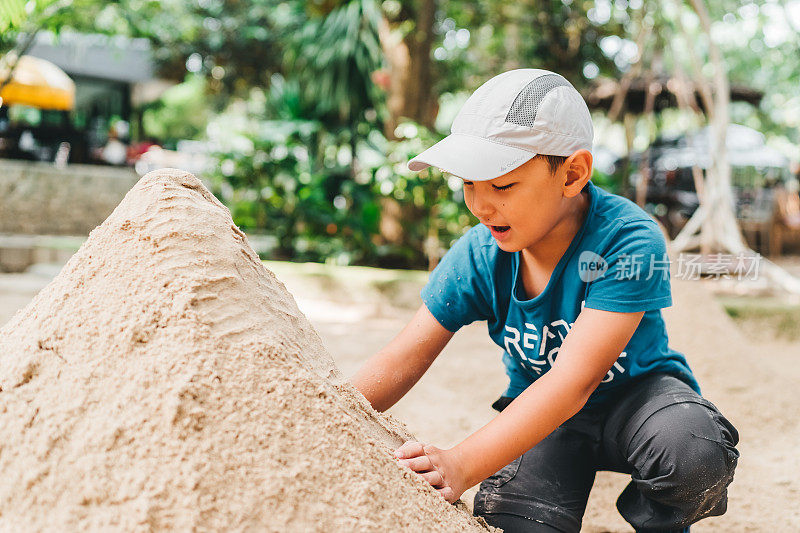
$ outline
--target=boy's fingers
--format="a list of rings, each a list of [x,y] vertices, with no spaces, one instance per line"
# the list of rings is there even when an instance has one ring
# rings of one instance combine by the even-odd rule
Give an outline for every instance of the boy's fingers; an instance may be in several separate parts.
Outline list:
[[[400,464],[407,467],[416,472],[425,472],[433,470],[433,466],[430,460],[430,458],[425,455],[420,456],[409,459],[403,459],[399,460]]]
[[[454,503],[457,499],[454,492],[452,488],[448,486],[440,489],[438,489],[439,494],[447,501],[450,503]]]
[[[439,487],[443,485],[444,481],[440,473],[436,470],[419,474],[421,476],[430,484],[435,487]]]
[[[414,441],[408,441],[398,448],[394,453],[395,457],[403,459],[411,458],[419,456],[424,455],[424,451],[423,450],[424,444]]]

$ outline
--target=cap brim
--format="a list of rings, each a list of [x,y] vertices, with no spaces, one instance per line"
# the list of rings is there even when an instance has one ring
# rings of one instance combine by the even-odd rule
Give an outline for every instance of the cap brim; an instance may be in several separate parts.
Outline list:
[[[444,171],[470,181],[484,181],[493,179],[503,175],[520,166],[538,154],[504,144],[493,142],[480,137],[462,134],[451,134],[409,161],[408,168],[413,171],[419,171],[431,166],[439,168]]]

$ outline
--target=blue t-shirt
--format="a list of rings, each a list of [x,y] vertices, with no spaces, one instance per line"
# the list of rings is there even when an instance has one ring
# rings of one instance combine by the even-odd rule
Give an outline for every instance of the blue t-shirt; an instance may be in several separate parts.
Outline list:
[[[526,299],[519,268],[520,254],[501,251],[486,226],[480,224],[472,228],[455,243],[432,273],[421,294],[425,306],[445,328],[453,332],[474,321],[486,320],[491,339],[504,350],[503,359],[510,382],[504,396],[515,397],[551,368],[563,341],[583,307],[616,312],[644,312],[642,319],[626,347],[588,401],[589,406],[602,404],[615,388],[636,377],[655,372],[665,372],[679,377],[699,393],[699,387],[683,355],[668,346],[668,337],[660,309],[672,305],[669,277],[669,262],[664,238],[657,224],[633,202],[608,192],[588,182],[590,206],[584,222],[556,266],[545,289],[533,299]]]

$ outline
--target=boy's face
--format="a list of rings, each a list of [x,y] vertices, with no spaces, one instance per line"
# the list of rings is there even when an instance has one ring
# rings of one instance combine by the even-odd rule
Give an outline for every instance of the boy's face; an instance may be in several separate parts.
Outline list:
[[[499,247],[504,251],[515,252],[533,246],[549,233],[564,217],[566,200],[580,192],[583,185],[577,182],[569,186],[566,169],[570,163],[570,157],[553,175],[545,158],[534,158],[503,176],[487,181],[464,181],[464,196],[467,207],[478,220],[489,228]]]

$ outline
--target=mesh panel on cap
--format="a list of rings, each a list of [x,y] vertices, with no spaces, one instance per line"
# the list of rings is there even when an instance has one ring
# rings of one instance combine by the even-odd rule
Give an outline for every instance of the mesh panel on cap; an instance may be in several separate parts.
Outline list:
[[[556,87],[564,86],[571,87],[571,84],[564,78],[557,74],[547,74],[539,77],[528,83],[516,97],[507,115],[505,121],[522,126],[533,127],[539,107],[546,94]]]

